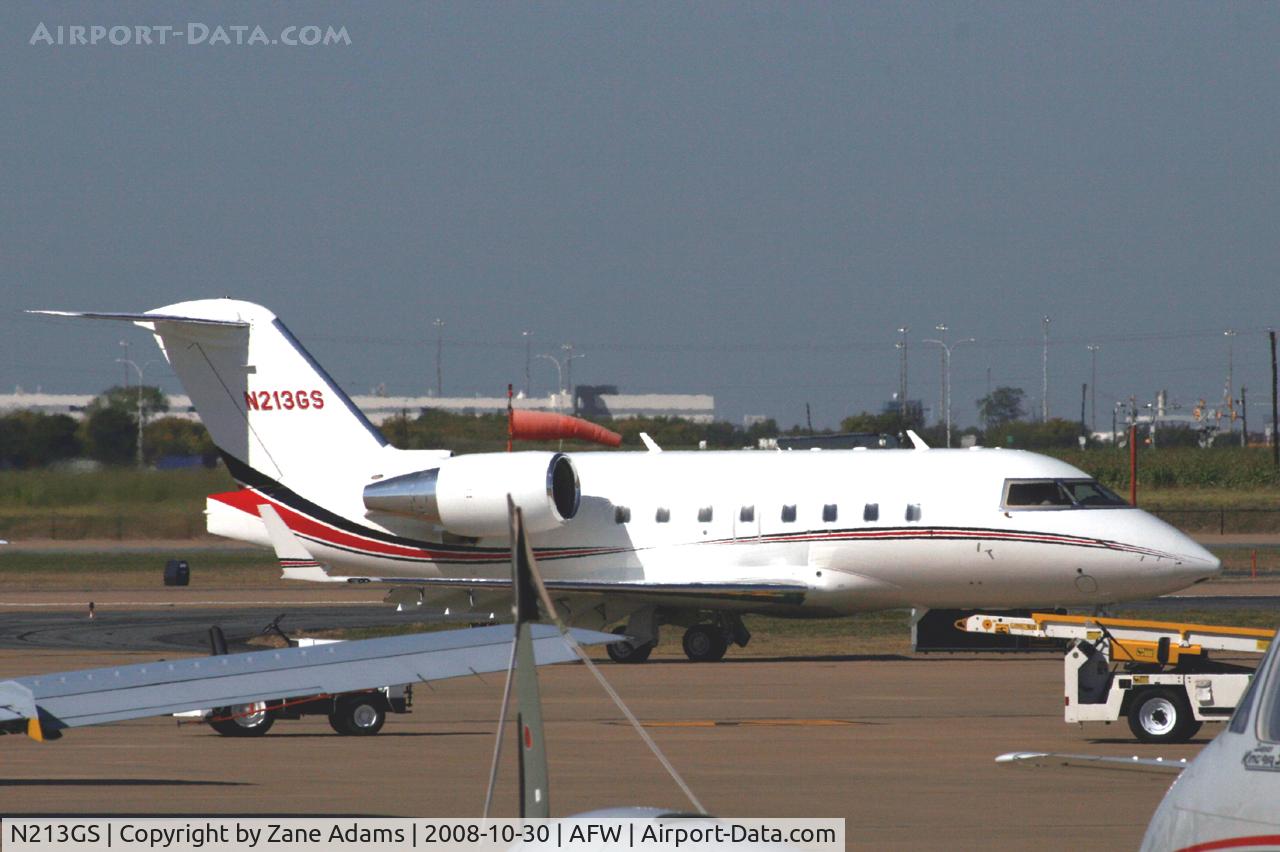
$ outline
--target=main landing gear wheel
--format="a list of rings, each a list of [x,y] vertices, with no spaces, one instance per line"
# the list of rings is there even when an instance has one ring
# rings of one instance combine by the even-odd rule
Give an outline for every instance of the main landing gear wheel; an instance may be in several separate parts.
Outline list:
[[[1175,690],[1163,688],[1145,690],[1134,697],[1128,713],[1128,720],[1131,731],[1140,741],[1155,743],[1173,743],[1188,741],[1201,727],[1202,723],[1194,719],[1184,693]]]
[[[656,643],[651,642],[640,645],[635,645],[628,641],[618,641],[606,645],[606,651],[611,660],[617,663],[642,663],[648,659]],[[613,633],[619,635],[626,635],[626,628],[621,626],[614,629]]]
[[[222,736],[253,737],[265,735],[274,724],[274,718],[263,701],[250,705],[240,705],[216,708],[212,712],[207,724]]]
[[[683,648],[689,660],[696,662],[712,662],[721,660],[727,651],[728,643],[720,627],[713,624],[698,624],[688,629],[683,638]]]
[[[344,696],[338,700],[334,710],[329,715],[329,722],[334,731],[342,735],[359,736],[371,736],[377,734],[385,724],[386,713],[381,694],[371,693],[367,695]]]

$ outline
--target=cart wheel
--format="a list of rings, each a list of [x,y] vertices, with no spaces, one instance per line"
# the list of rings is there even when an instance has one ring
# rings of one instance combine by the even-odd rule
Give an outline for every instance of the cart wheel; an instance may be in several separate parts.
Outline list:
[[[1166,688],[1146,689],[1134,697],[1128,713],[1128,720],[1131,731],[1140,741],[1155,743],[1185,742],[1200,729],[1201,723],[1195,720],[1185,695],[1179,691]]]
[[[333,712],[329,718],[331,727],[339,734],[353,736],[375,736],[381,729],[386,719],[385,700],[380,694],[370,693],[345,696],[339,699]]]
[[[208,723],[215,731],[224,736],[251,737],[265,735],[274,724],[274,718],[264,702],[258,702],[252,705],[240,705],[213,709]]]

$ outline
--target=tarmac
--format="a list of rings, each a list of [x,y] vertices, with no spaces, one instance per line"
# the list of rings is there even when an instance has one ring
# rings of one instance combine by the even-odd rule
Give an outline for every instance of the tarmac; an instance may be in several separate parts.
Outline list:
[[[1038,849],[1135,848],[1171,777],[1134,771],[1029,769],[995,765],[997,752],[1035,750],[1172,757],[1193,757],[1208,737],[1186,745],[1158,747],[1135,744],[1124,726],[1081,729],[1062,723],[1060,656],[882,656],[734,661],[708,665],[666,660],[603,670],[711,813],[729,816],[838,816],[846,819],[847,847],[871,849],[991,848],[995,844],[1031,844]],[[71,730],[59,742],[37,743],[16,735],[3,740],[4,815],[253,815],[480,816],[502,689],[500,674],[417,686],[412,714],[392,717],[378,737],[338,737],[322,717],[280,723],[261,739],[227,739],[204,726],[159,719]],[[580,664],[542,670],[555,815],[614,805],[649,805],[689,811],[691,806]],[[0,676],[153,659],[155,655],[60,651],[0,652]],[[511,731],[497,793],[499,815],[515,815],[517,802]]]
[[[1191,744],[1157,747],[1135,743],[1124,724],[1083,729],[1062,722],[1062,663],[1058,654],[918,656],[891,654],[732,660],[706,665],[665,658],[636,666],[603,665],[603,670],[711,814],[749,817],[844,817],[849,849],[975,849],[1000,844],[1043,849],[1134,848],[1172,776],[1129,771],[1032,769],[995,765],[995,755],[1011,750],[1046,750],[1129,756],[1192,757],[1214,733],[1212,726]],[[60,741],[40,744],[18,735],[3,739],[0,811],[5,815],[345,815],[476,818],[483,803],[502,689],[502,676],[486,675],[418,685],[412,714],[392,717],[376,738],[335,736],[322,716],[282,722],[261,739],[226,739],[204,726],[162,718],[68,731]],[[690,804],[580,664],[541,670],[551,764],[553,814],[564,815],[620,803],[689,810]],[[0,677],[157,659],[156,653],[32,649],[0,652]],[[513,744],[509,741],[496,796],[499,815],[514,816],[516,807]]]
[[[696,664],[665,656],[637,666],[602,665],[602,669],[711,814],[748,817],[843,817],[850,849],[975,849],[1007,844],[1036,849],[1135,848],[1172,774],[1088,768],[1038,769],[995,765],[995,755],[1019,749],[1175,759],[1194,756],[1221,727],[1208,725],[1192,743],[1157,747],[1134,742],[1125,724],[1069,726],[1062,721],[1062,660],[1057,653],[931,655],[891,654],[733,658],[719,664]],[[416,686],[413,713],[392,717],[376,738],[337,737],[322,717],[280,722],[261,739],[227,739],[203,726],[162,718],[68,731],[60,741],[39,744],[17,735],[0,740],[0,815],[161,815],[478,817],[484,800],[502,689],[502,676],[485,675]],[[390,610],[377,604],[381,591],[309,587],[286,591],[158,589],[99,593],[95,623],[88,622],[82,592],[8,592],[0,597],[0,678],[201,653],[196,628],[213,613],[243,622],[252,634],[266,615],[286,605],[294,618],[328,621],[338,604],[356,620],[381,620]],[[556,816],[627,803],[688,811],[692,806],[581,665],[562,665],[541,670],[551,765],[551,807]],[[1225,598],[1280,596],[1280,581],[1229,577],[1200,585],[1188,594]],[[514,816],[518,805],[512,741],[507,741],[496,797],[498,816]],[[97,641],[118,629],[118,642]]]

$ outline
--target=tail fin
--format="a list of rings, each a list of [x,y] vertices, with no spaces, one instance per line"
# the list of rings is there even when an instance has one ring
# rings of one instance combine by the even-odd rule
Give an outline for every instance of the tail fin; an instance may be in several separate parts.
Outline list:
[[[384,438],[271,311],[252,303],[227,299],[212,299],[179,303],[144,313],[89,313],[35,312],[69,316],[130,321],[150,330],[192,400],[215,444],[229,459],[277,481],[310,480],[324,475],[318,460],[330,463],[362,458],[388,444]]]

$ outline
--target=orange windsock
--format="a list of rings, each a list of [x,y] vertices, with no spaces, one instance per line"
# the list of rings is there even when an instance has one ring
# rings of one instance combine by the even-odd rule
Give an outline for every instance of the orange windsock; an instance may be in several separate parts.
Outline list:
[[[606,429],[598,425],[576,417],[545,412],[514,409],[510,415],[510,430],[512,439],[520,440],[543,441],[566,439],[575,439],[593,442],[613,447],[620,446],[622,438],[620,434]]]

